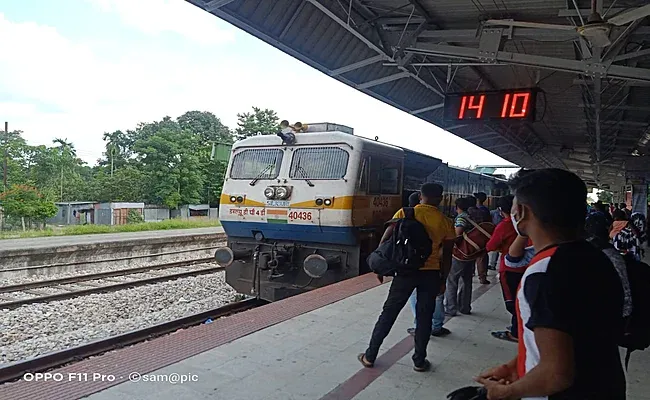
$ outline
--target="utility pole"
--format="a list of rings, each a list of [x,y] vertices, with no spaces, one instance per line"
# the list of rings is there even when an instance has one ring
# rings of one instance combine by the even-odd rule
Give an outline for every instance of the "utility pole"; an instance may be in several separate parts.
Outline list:
[[[8,139],[9,135],[8,130],[8,123],[9,122],[5,121],[5,130],[4,153],[3,174],[3,178],[4,190],[6,193],[7,189],[7,179],[8,157]]]

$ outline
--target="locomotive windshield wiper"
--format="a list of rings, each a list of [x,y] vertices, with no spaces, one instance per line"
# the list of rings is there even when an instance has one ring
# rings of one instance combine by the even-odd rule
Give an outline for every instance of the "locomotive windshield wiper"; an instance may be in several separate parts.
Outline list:
[[[271,169],[274,164],[268,164],[249,184],[250,186],[254,186],[264,175],[267,172]]]
[[[305,181],[310,187],[314,187],[315,186],[310,180],[306,178],[308,175],[306,172],[305,168],[300,165],[297,165],[296,170],[296,171],[300,171]]]

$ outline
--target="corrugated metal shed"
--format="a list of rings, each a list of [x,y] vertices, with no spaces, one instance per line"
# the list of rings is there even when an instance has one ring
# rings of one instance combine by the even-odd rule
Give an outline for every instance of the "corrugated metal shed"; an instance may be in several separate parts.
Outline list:
[[[223,0],[187,0],[329,75],[369,95],[441,127],[514,163],[530,168],[551,167],[568,168],[578,173],[590,184],[617,189],[625,184],[625,178],[650,178],[650,157],[645,155],[650,134],[650,33],[649,18],[636,18],[618,26],[608,23],[610,46],[600,47],[574,29],[564,30],[535,27],[509,27],[505,20],[577,26],[587,23],[593,4],[590,0]],[[451,126],[443,120],[444,93],[463,91],[516,88],[539,87],[536,121],[529,123],[488,123]],[[631,10],[648,4],[645,0],[593,0],[594,7],[607,22]],[[633,11],[637,17],[643,15],[644,8]],[[500,24],[486,21],[500,18]]]

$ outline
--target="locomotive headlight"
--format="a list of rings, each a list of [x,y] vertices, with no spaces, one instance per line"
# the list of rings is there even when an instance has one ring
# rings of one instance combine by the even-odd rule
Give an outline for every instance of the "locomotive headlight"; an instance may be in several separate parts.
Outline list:
[[[275,196],[276,192],[275,188],[271,187],[267,187],[264,191],[264,194],[267,199],[273,199]]]
[[[319,198],[315,200],[315,204],[318,206],[324,205],[323,204],[323,200]]]
[[[327,206],[331,206],[332,204],[332,200],[330,199],[325,199],[324,201],[324,205]]]
[[[288,189],[287,187],[279,186],[281,187],[277,187],[275,191],[276,196],[280,199],[285,199],[288,197],[289,193]]]
[[[244,200],[245,199],[241,196],[238,196],[236,199],[238,203],[242,203]]]
[[[230,198],[230,202],[233,203],[235,203],[237,200],[236,196],[231,196]]]

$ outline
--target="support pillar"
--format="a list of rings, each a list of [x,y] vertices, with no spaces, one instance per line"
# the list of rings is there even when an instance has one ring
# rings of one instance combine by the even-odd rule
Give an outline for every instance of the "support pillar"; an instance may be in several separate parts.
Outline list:
[[[645,215],[647,214],[648,204],[648,187],[647,183],[642,183],[644,184],[632,185],[632,213],[639,212]]]

